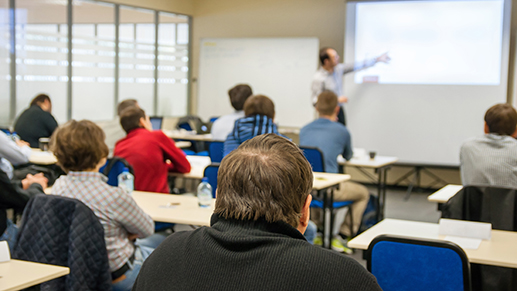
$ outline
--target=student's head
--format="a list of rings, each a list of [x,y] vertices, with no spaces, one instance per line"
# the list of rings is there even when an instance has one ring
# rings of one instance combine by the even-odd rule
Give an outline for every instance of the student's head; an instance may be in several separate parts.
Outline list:
[[[105,135],[102,129],[94,123],[88,120],[83,120],[79,121],[71,120],[56,129],[51,138],[50,143],[50,148],[56,157],[59,165],[66,171],[91,171],[105,163],[105,159],[110,151],[104,141]]]
[[[244,110],[245,116],[251,116],[259,114],[260,115],[264,115],[274,120],[275,112],[275,108],[274,104],[272,100],[266,96],[262,95],[254,95],[247,99],[244,105]]]
[[[126,109],[130,107],[139,107],[137,100],[133,99],[126,99],[119,103],[117,109],[117,115],[120,116],[122,112]]]
[[[263,134],[255,137],[242,143],[239,147],[223,159],[218,172],[218,183],[215,213],[227,219],[246,220],[253,220],[264,219],[269,222],[283,221],[303,232],[308,222],[310,198],[309,194],[312,188],[313,178],[311,167],[301,151],[295,144],[284,138],[274,134]]]
[[[247,99],[253,94],[250,86],[245,84],[239,84],[229,90],[228,92],[232,106],[235,110],[239,111],[243,110],[244,104]]]
[[[501,104],[497,104],[488,109],[486,113],[484,118],[485,122],[485,133],[495,133],[501,135],[517,136],[517,113],[515,109],[510,105],[506,103]]]
[[[40,94],[35,97],[34,97],[30,103],[30,106],[36,105],[40,107],[41,109],[45,111],[50,112],[52,111],[52,104],[50,99],[48,95],[44,94]]]
[[[152,130],[152,126],[150,122],[149,118],[146,114],[145,111],[138,107],[134,106],[133,107],[129,107],[122,111],[120,117],[120,123],[125,132],[128,133],[135,129],[140,128],[144,128],[151,131]]]
[[[332,48],[326,47],[320,49],[319,53],[319,57],[320,63],[322,67],[332,68],[338,64],[339,62],[339,56],[336,51]]]
[[[319,95],[317,99],[316,108],[320,116],[333,116],[337,113],[339,109],[338,104],[338,98],[336,94],[334,92],[326,90],[327,91],[324,91]]]

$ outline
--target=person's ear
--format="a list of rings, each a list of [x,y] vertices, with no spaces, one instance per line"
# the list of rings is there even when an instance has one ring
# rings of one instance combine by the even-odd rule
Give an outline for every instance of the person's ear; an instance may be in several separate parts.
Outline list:
[[[305,231],[308,225],[310,217],[310,205],[312,200],[312,196],[310,193],[307,197],[305,202],[302,208],[301,215],[299,222],[298,228],[297,228],[302,234],[306,232]]]
[[[490,133],[490,130],[486,122],[484,124],[484,133],[486,134]]]
[[[514,138],[517,138],[517,127],[516,129],[512,135],[510,135]]]

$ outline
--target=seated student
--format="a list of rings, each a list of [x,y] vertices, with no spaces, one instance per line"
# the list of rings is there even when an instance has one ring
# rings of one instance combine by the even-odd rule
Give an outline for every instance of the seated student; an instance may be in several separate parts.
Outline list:
[[[106,144],[109,149],[109,157],[112,157],[116,142],[126,136],[126,132],[122,128],[120,122],[120,116],[123,110],[130,107],[134,106],[140,108],[137,100],[133,99],[126,99],[118,104],[117,109],[117,119],[107,122],[99,123],[99,125],[103,130],[106,136]]]
[[[309,244],[302,235],[309,221],[309,209],[313,177],[310,165],[296,145],[286,139],[273,134],[258,136],[245,142],[222,161],[218,176],[217,200],[210,227],[202,227],[196,230],[176,233],[169,236],[143,265],[133,290],[265,290],[381,290],[373,276],[355,260]]]
[[[492,186],[510,188],[517,188],[517,139],[517,112],[511,105],[504,103],[495,105],[488,109],[485,115],[484,135],[473,138],[465,142],[462,146],[460,152],[460,165],[461,177],[463,185]]]
[[[222,116],[217,119],[213,124],[211,128],[211,133],[214,140],[224,141],[231,132],[234,126],[236,120],[245,116],[243,109],[245,101],[253,94],[250,86],[245,84],[239,84],[234,87],[228,91],[229,96],[232,107],[235,109],[235,112],[231,114]]]
[[[318,96],[316,107],[319,114],[319,118],[303,127],[300,131],[300,146],[316,147],[322,151],[324,157],[325,167],[325,172],[332,173],[338,173],[337,158],[341,153],[346,160],[352,159],[352,150],[350,133],[348,132],[347,127],[337,121],[337,115],[340,110],[336,94],[330,91],[325,91]],[[340,184],[339,190],[334,191],[334,201],[354,200],[354,202],[351,208],[353,219],[353,225],[354,233],[350,233],[350,222],[348,214],[340,229],[340,233],[346,237],[351,237],[358,231],[364,211],[367,205],[369,198],[369,193],[366,187],[357,183],[348,181]],[[336,235],[331,243],[332,248],[337,251],[341,251],[352,252],[341,243]]]
[[[55,183],[52,189],[53,194],[77,199],[89,206],[98,218],[103,226],[110,267],[112,274],[114,290],[130,290],[143,262],[149,255],[153,249],[133,241],[137,238],[144,238],[154,234],[154,221],[140,208],[129,194],[121,188],[111,186],[106,183],[107,178],[98,171],[105,164],[108,153],[108,149],[104,141],[104,134],[102,129],[89,120],[78,121],[72,120],[57,129],[51,139],[50,146],[57,159],[60,166],[67,172],[67,176],[61,176]]]
[[[29,143],[31,148],[39,148],[39,139],[43,137],[50,137],[58,125],[51,113],[52,109],[52,104],[49,96],[43,94],[39,94],[30,102],[30,107],[23,112],[18,118],[14,126],[14,130],[21,138]]]
[[[0,168],[0,241],[7,241],[12,254],[16,242],[18,230],[18,228],[12,221],[7,218],[6,209],[13,208],[19,210],[23,210],[29,199],[38,194],[44,194],[43,190],[47,187],[48,180],[42,174],[30,175],[30,174],[24,179],[20,181],[12,181],[4,171]]]
[[[244,111],[245,117],[238,119],[235,123],[233,130],[227,137],[224,143],[224,156],[225,156],[235,149],[243,142],[258,135],[269,133],[274,133],[280,136],[276,125],[273,120],[275,115],[275,107],[273,101],[265,95],[256,95],[247,99],[244,105]]]
[[[167,179],[168,172],[173,172],[186,173],[190,172],[191,166],[182,150],[176,147],[174,142],[161,131],[153,131],[149,118],[142,109],[135,107],[131,107],[124,110],[120,117],[121,126],[126,131],[127,136],[117,142],[115,146],[114,155],[125,159],[133,166],[135,177],[135,190],[165,193],[169,193],[169,187]]]
[[[13,141],[9,136],[2,131],[0,131],[0,169],[4,171],[11,180],[13,177],[13,166],[23,165],[28,163],[31,154],[31,150],[28,143],[20,140]]]

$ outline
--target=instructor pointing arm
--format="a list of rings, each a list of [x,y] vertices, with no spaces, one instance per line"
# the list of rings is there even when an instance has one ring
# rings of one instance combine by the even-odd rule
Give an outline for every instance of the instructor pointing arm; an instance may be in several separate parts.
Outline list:
[[[348,98],[344,96],[343,87],[343,75],[352,72],[373,66],[379,62],[387,63],[391,58],[385,53],[375,58],[362,61],[350,64],[339,63],[339,56],[335,50],[328,47],[324,47],[319,51],[320,68],[314,75],[311,88],[312,92],[312,104],[315,105],[318,95],[325,90],[333,91],[338,97],[338,101],[341,105],[338,117],[339,122],[346,125],[346,122],[344,112],[342,105],[348,101]]]

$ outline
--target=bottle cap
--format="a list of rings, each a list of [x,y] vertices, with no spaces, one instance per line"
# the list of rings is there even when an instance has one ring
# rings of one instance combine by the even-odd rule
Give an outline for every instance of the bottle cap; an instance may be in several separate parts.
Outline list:
[[[123,172],[124,173],[129,173],[129,169],[126,167],[124,167]]]
[[[203,177],[202,180],[202,182],[207,182],[208,183],[209,181],[208,177]]]

